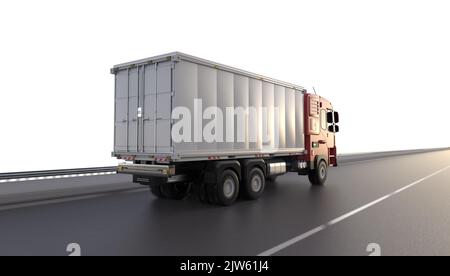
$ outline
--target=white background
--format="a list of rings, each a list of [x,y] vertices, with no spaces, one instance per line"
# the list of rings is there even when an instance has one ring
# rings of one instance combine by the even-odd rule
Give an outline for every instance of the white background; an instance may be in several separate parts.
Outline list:
[[[0,2],[0,172],[113,165],[118,162],[110,157],[113,140],[113,77],[108,71],[114,64],[175,51],[183,52],[301,85],[310,88],[314,86],[320,95],[330,99],[341,115],[341,131],[338,137],[338,151],[353,152],[450,146],[449,108],[450,68],[450,7],[447,1],[287,1],[237,0],[215,1],[131,1],[81,1],[30,1],[17,0]]]

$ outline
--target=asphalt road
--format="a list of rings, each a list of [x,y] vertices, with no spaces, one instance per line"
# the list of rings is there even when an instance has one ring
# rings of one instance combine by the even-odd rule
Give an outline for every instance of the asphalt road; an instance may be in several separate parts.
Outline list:
[[[69,243],[79,243],[82,255],[257,255],[278,247],[271,255],[368,255],[367,246],[375,242],[382,255],[450,255],[450,150],[346,163],[330,170],[326,186],[317,188],[310,186],[306,177],[289,174],[279,177],[275,183],[269,183],[264,196],[256,201],[241,200],[231,207],[221,207],[205,205],[194,199],[175,201],[155,199],[148,191],[138,190],[53,203],[48,203],[10,209],[0,209],[0,255],[68,255],[66,248]],[[97,181],[94,177],[85,177],[86,181]],[[111,175],[110,178],[124,177]]]

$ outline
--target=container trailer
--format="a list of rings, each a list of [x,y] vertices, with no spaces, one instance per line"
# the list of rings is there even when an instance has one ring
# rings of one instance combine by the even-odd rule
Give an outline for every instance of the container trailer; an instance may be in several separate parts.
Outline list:
[[[257,199],[262,195],[267,181],[274,181],[277,176],[290,172],[306,175],[312,185],[322,185],[326,182],[328,166],[337,166],[337,155],[335,135],[339,130],[339,115],[328,100],[315,94],[308,93],[304,87],[288,83],[178,52],[167,54],[117,65],[110,70],[115,77],[114,157],[124,160],[117,168],[117,173],[131,174],[135,183],[149,186],[152,193],[160,198],[181,199],[193,192],[204,202],[221,205],[231,205],[241,195],[249,199]]]

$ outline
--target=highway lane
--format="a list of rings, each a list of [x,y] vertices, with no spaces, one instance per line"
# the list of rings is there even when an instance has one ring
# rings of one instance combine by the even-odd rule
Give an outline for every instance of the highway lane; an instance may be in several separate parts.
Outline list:
[[[367,250],[368,243],[376,243],[382,255],[450,255],[450,216],[448,212],[450,205],[449,197],[450,193],[450,169],[430,179],[419,184],[412,189],[408,189],[381,203],[373,206],[341,223],[336,224],[313,236],[289,247],[275,254],[280,256],[295,255],[368,255]]]
[[[418,180],[450,165],[450,150],[351,163],[330,169],[327,185],[319,188],[309,186],[306,177],[289,174],[278,178],[276,182],[268,184],[265,195],[258,201],[239,200],[234,206],[226,207],[209,206],[192,199],[181,201],[158,200],[145,191],[118,193],[108,196],[85,199],[0,211],[0,255],[67,255],[66,245],[74,242],[80,244],[82,255],[256,255]],[[379,243],[382,254],[450,254],[450,221],[447,210],[449,211],[450,169],[438,174],[373,206],[280,251],[275,255],[367,255],[366,248],[368,243]]]

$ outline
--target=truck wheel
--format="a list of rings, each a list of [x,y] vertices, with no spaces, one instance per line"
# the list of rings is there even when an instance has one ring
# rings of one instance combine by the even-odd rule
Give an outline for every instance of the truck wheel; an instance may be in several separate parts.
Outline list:
[[[165,197],[162,192],[160,183],[152,183],[149,185],[151,193],[157,197],[158,198],[165,198]]]
[[[249,172],[248,177],[246,180],[243,184],[243,192],[245,197],[249,199],[253,199],[253,200],[258,198],[263,194],[265,187],[265,178],[264,174],[261,169],[255,167]]]
[[[160,185],[161,189],[160,187],[161,192],[166,198],[178,200],[184,199],[189,193],[191,185],[189,182],[179,182],[175,183],[165,183]]]
[[[312,185],[323,185],[325,182],[327,178],[327,163],[326,165],[325,161],[320,161],[320,162],[316,169],[312,170],[308,172],[308,176],[309,180]]]
[[[194,187],[195,188],[194,191],[197,195],[200,201],[204,203],[208,203],[208,195],[206,189],[206,183],[202,181],[197,183],[196,184]]]
[[[227,169],[222,172],[214,186],[213,192],[216,194],[211,199],[211,191],[209,194],[210,198],[210,202],[225,206],[229,206],[235,202],[238,196],[239,192],[239,181],[238,177],[234,171]]]

